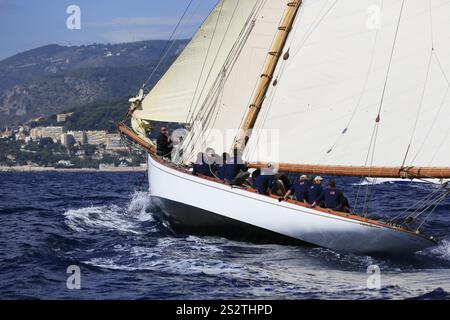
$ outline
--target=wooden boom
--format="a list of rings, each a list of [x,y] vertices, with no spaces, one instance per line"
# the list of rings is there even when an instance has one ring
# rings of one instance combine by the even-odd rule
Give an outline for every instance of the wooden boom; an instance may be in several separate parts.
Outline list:
[[[437,178],[439,179],[450,178],[450,167],[376,167],[354,166],[342,166],[320,165],[310,165],[294,164],[281,163],[277,164],[272,164],[272,166],[276,166],[282,172],[293,172],[309,174],[331,175],[342,176],[373,177],[398,178],[407,178],[411,179],[416,178]],[[262,162],[254,162],[247,165],[251,168],[266,168],[271,164]]]

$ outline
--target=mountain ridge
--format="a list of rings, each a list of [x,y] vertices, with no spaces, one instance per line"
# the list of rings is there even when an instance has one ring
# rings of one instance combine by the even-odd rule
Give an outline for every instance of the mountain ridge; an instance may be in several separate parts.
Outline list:
[[[44,117],[98,101],[104,101],[134,95],[158,62],[161,53],[166,47],[169,42],[162,40],[151,40],[120,44],[97,44],[81,46],[63,46],[51,44],[21,53],[0,61],[0,127],[13,126],[26,121],[34,117]],[[157,72],[149,86],[153,86],[173,61],[185,45],[188,40],[177,40],[173,45],[166,59]]]

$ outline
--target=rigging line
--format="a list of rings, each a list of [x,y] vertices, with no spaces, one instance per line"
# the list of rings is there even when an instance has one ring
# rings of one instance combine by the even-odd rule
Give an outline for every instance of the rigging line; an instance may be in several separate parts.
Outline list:
[[[315,25],[310,30],[307,34],[303,41],[300,43],[298,47],[294,49],[293,57],[295,57],[300,51],[304,46],[305,44],[325,18],[328,15],[338,2],[338,0],[335,0],[334,2],[328,9]],[[324,10],[328,3],[328,0],[324,5],[320,11],[321,12],[317,15],[319,16],[322,11]]]
[[[422,90],[421,96],[418,108],[416,115],[415,122],[413,128],[408,146],[406,152],[403,162],[402,167],[404,167],[408,154],[410,150],[410,147],[413,141],[417,127],[420,114],[422,110],[424,99],[430,76],[431,64],[433,55],[434,47],[432,46],[427,67],[427,71],[426,76]],[[414,161],[411,161],[411,166],[413,162]]]
[[[439,189],[437,189],[427,195],[422,199],[418,201],[417,201],[395,216],[389,220],[387,221],[392,222],[396,220],[405,214],[408,214],[405,218],[406,218],[412,215],[407,213],[412,209],[416,207],[412,214],[416,211],[418,206],[422,207],[423,205],[421,204],[424,204],[428,202],[439,193],[443,190]]]
[[[368,148],[364,164],[366,167],[369,160],[370,154],[372,148],[373,142],[375,138],[375,134],[377,126],[377,123],[375,123],[373,127],[372,132],[371,138],[369,144],[369,148]],[[358,204],[359,198],[359,197],[361,190],[363,186],[360,184],[358,187],[356,198],[354,204],[355,212]],[[365,177],[361,177],[362,179]]]
[[[199,114],[201,117],[201,112],[205,109],[208,101],[214,93],[214,88],[217,83],[221,83],[227,80],[231,72],[226,73],[227,70],[233,70],[236,62],[246,43],[255,24],[252,24],[248,27],[252,19],[249,19],[254,16],[255,8],[254,8],[251,14],[244,27],[232,48],[223,66],[222,65],[222,70],[219,74],[214,83],[203,104],[200,109],[197,113],[197,118],[199,118]],[[224,74],[226,74],[226,77],[221,76]]]
[[[434,51],[434,57],[442,74],[448,84],[448,90],[450,87],[450,83],[449,78],[448,78],[442,65],[440,60],[437,55],[436,51]],[[432,163],[447,139],[449,134],[450,134],[450,127],[447,132],[444,136],[434,154],[430,162],[430,164]]]
[[[448,193],[448,191],[445,191],[445,192],[439,195],[438,195],[432,199],[429,200],[428,203],[425,203],[423,208],[420,207],[415,210],[409,215],[405,218],[407,219],[410,217],[416,219],[418,218],[430,208],[434,205],[436,205],[446,197]]]
[[[366,158],[364,162],[364,166],[366,166],[369,161],[370,153],[372,150],[372,145],[374,150],[375,149],[375,145],[374,141],[376,141],[376,136],[378,128],[378,122],[375,122],[375,123],[372,130],[372,134],[370,138],[369,147],[367,151]],[[356,197],[354,205],[355,211],[356,211],[358,205],[359,197],[360,194],[363,187],[361,184],[358,186],[358,190],[356,194]],[[375,183],[376,179],[373,180],[371,184]],[[364,203],[362,208],[363,210],[364,208]],[[362,180],[365,177],[361,177]],[[368,189],[368,186],[364,187]],[[368,176],[370,179],[370,175]],[[369,173],[370,174],[370,170]]]
[[[394,38],[390,56],[388,67],[381,97],[380,104],[378,112],[378,115],[380,115],[381,111],[383,105],[388,82],[389,78],[390,70],[392,65],[393,57],[395,50],[400,25],[404,7],[405,1],[406,0],[402,0],[402,2],[397,24]]]
[[[219,99],[219,95],[216,95],[216,96],[213,103],[213,107],[208,110],[207,111],[206,118],[203,120],[202,125],[202,130],[201,134],[197,136],[194,141],[193,135],[190,136],[190,142],[193,141],[193,142],[188,144],[188,146],[191,145],[194,147],[184,156],[184,159],[188,159],[188,158],[192,157],[197,150],[193,148],[195,147],[194,146],[198,145],[198,141],[202,139],[201,144],[202,144],[206,141],[209,136],[209,133],[205,138],[204,133],[205,132],[204,127],[209,127],[209,125],[212,120],[212,116],[213,112],[217,107],[217,100]]]
[[[367,211],[369,208],[369,203],[371,199],[372,195],[372,191],[371,188],[376,182],[376,178],[372,180],[372,185],[367,185],[364,201],[363,213],[367,213]],[[378,134],[379,127],[379,123],[377,121],[376,126],[374,138],[374,141],[371,158],[370,165],[370,169],[371,167],[372,169],[374,160],[376,145]],[[370,171],[369,169],[369,173],[370,175]]]
[[[244,48],[253,30],[256,21],[256,17],[260,11],[265,5],[267,0],[263,0],[256,4],[253,9],[247,21],[231,51],[229,56],[224,66],[223,70],[228,70],[233,69],[237,61],[237,59]],[[217,109],[217,105],[211,110],[205,108],[208,106],[208,102],[211,98],[212,90],[211,91],[207,98],[197,113],[196,118],[203,122],[207,121],[207,125],[209,126],[212,120],[210,118],[213,110]],[[219,84],[220,88],[216,90],[216,91],[224,88],[224,80],[225,82],[230,74],[229,72],[225,78],[220,80]],[[206,118],[203,112],[205,109],[207,112]],[[193,138],[191,135],[189,142],[190,145]],[[196,144],[201,137],[198,137],[195,141]],[[214,123],[218,116],[218,112],[213,122]]]
[[[200,100],[207,86],[207,82],[210,78],[212,73],[212,71],[216,63],[217,58],[219,55],[220,48],[221,48],[224,42],[232,21],[237,8],[237,4],[236,6],[231,19],[228,25],[225,33],[220,44],[219,49],[215,56],[210,68],[207,76],[204,83],[201,91],[199,95],[193,111],[192,111],[190,120],[188,121],[192,121],[198,107],[200,106],[199,112],[203,111],[202,110],[205,106],[205,101],[207,101],[211,93],[211,89],[208,93],[202,104]],[[219,73],[219,74],[224,71],[223,67]],[[216,82],[217,81],[217,77],[215,81]]]
[[[243,124],[244,121],[247,114],[248,107],[251,103],[255,93],[257,86],[259,82],[260,78],[256,78],[254,83],[252,92],[250,95],[245,107],[246,107],[243,111],[238,127],[238,128],[242,128]],[[267,48],[268,52],[273,45],[275,41],[277,35],[276,31],[273,36],[270,45],[270,46],[271,47]],[[266,61],[267,61],[267,56],[266,58],[261,66],[260,70],[258,74],[260,75],[263,73]],[[279,19],[278,26],[280,26],[282,22],[283,18],[283,14],[282,14]],[[263,4],[261,6],[260,10],[264,7],[267,1],[268,0],[265,0]],[[237,143],[236,138],[233,143],[233,145]]]
[[[268,115],[271,108],[277,92],[278,88],[279,87],[275,87],[271,90],[270,90],[265,99],[266,103],[265,102],[265,107],[262,111],[261,117],[262,121],[261,120],[256,124],[252,131],[253,131],[251,139],[256,140],[255,146],[259,145],[260,138],[262,133],[262,129],[267,121]],[[296,22],[300,21],[303,16],[305,9],[305,5],[301,5],[299,9],[300,11],[296,17],[293,23],[294,27],[293,32],[289,34],[290,45],[288,46],[288,50],[289,50],[295,38],[295,35],[299,28],[299,24]],[[276,77],[274,77],[278,82],[281,78],[281,77],[285,70],[285,66],[287,62],[283,59],[279,64],[279,66]],[[257,149],[256,147],[247,150],[247,157],[253,157]],[[279,21],[279,25],[281,25],[283,18],[283,14]],[[241,121],[240,127],[241,127],[245,117],[245,113]],[[277,34],[275,33],[272,43],[272,46]],[[322,7],[321,12],[328,2]]]
[[[305,38],[299,46],[294,50],[296,51],[291,58],[291,59],[295,57],[297,53],[298,53],[309,38],[333,8],[337,4],[338,0],[335,0],[334,2],[328,9],[323,16],[320,17],[316,24],[312,24]],[[263,117],[263,121],[261,122],[259,127],[262,128],[265,124],[267,120],[268,116],[270,110],[278,90],[278,86],[270,92],[271,97],[269,99],[270,102],[266,104],[266,111]],[[290,61],[282,61],[281,65],[276,78],[279,81],[281,81],[283,75],[286,67],[290,64]],[[327,0],[320,10],[319,14],[316,16],[316,20],[326,7],[329,1]],[[257,142],[256,145],[259,143],[261,132],[259,129],[256,135]],[[253,152],[248,152],[248,155],[253,155],[257,148],[253,148]],[[305,6],[301,6],[301,16],[305,10]],[[297,31],[300,25],[296,24],[295,25],[297,29],[294,31]],[[294,37],[290,38],[293,42]],[[299,19],[296,20],[300,21]]]
[[[448,86],[439,106],[438,112],[436,114],[433,120],[433,122],[431,126],[429,128],[425,137],[422,142],[421,146],[412,160],[411,163],[414,163],[416,159],[420,153],[423,149],[434,127],[438,120],[446,100],[449,92],[450,90],[450,86]]]
[[[203,74],[209,54],[215,35],[217,28],[222,12],[225,1],[223,0],[222,1],[219,13],[216,21],[211,39],[202,65],[201,71],[200,71],[196,86],[194,93],[188,113],[186,119],[185,123],[189,123],[188,119],[190,115],[192,107],[194,103],[195,97],[197,93]]]
[[[239,2],[236,2],[236,5],[231,16],[231,17],[221,41],[217,52],[212,63],[207,75],[201,91],[198,97],[198,99],[192,112],[190,120],[191,120],[195,113],[198,107],[201,102],[200,100],[207,86],[207,82],[211,75],[217,60],[221,48],[226,38],[231,25],[235,17],[235,14],[239,5]],[[194,98],[196,94],[195,92],[194,96]]]
[[[256,91],[257,86],[259,82],[260,78],[259,77],[255,79],[255,81],[252,92],[250,96],[246,105],[246,107],[248,107],[251,103]],[[247,114],[247,110],[248,108],[246,108],[242,114],[238,128],[242,128],[245,118]],[[273,46],[277,36],[277,32],[276,31],[273,35],[272,40],[268,49],[266,50],[270,51],[270,50]],[[260,76],[263,72],[268,58],[267,56],[263,64],[262,63],[259,73]],[[278,21],[278,26],[281,26],[282,23],[284,18],[284,10]],[[255,126],[252,130],[252,132],[257,132],[256,135],[260,134],[255,129],[258,124],[255,124]],[[234,140],[233,143],[234,146],[237,142],[237,134]],[[250,153],[250,152],[247,148],[245,151],[247,155],[248,157]],[[302,6],[300,6],[301,10]],[[249,142],[247,142],[248,146]]]
[[[438,188],[425,197],[424,199],[420,200],[403,212],[401,214],[406,213],[414,207],[416,207],[413,211],[406,216],[406,218],[411,217],[418,213],[419,212],[426,210],[428,205],[434,202],[443,195],[446,191],[442,192],[443,190],[440,188]],[[419,215],[421,214],[420,212]]]
[[[378,111],[377,117],[375,125],[376,130],[375,131],[375,137],[374,141],[370,167],[374,166],[373,165],[373,160],[375,151],[379,125],[380,116],[385,97],[388,82],[394,54],[398,36],[400,26],[404,8],[405,0],[402,0],[401,6],[398,19],[394,37],[391,51],[387,70],[383,88],[379,106]],[[365,196],[364,205],[364,210],[367,205],[368,194],[370,186],[371,185],[367,185]],[[375,178],[372,182],[375,183]],[[369,148],[370,151],[370,145]]]
[[[242,128],[247,112],[248,107],[251,103],[257,87],[260,78],[256,78],[253,88],[252,94],[250,96],[243,112],[241,120],[239,124],[239,128]],[[270,44],[270,48],[267,48],[268,52],[270,49],[273,45],[277,36],[277,35],[276,31],[273,35],[272,40]],[[260,75],[263,73],[265,65],[266,60],[267,62],[267,57],[261,66],[261,68],[259,74]],[[278,22],[278,26],[280,26],[283,20],[283,14],[282,14]],[[263,5],[262,5],[260,9],[262,9],[265,4],[266,4],[267,0],[265,0]]]
[[[266,0],[262,1],[259,6],[255,6],[252,11],[246,23],[228,56],[221,71],[229,70],[233,70],[238,58],[250,36],[251,33],[254,27],[254,17],[261,9]],[[206,110],[207,111],[212,111],[205,107],[210,105],[208,101],[212,99],[213,95],[219,90],[223,89],[225,82],[228,78],[231,73],[226,74],[226,77],[223,77],[223,72],[218,75],[208,95],[205,99],[205,101],[196,115],[196,118],[191,121],[197,120],[202,122],[209,121],[202,112]],[[190,146],[188,145],[192,145],[193,135],[190,135],[188,139],[184,143],[186,148]],[[193,143],[197,143],[200,138],[199,136]],[[192,147],[191,153],[196,152]],[[205,113],[209,114],[212,112],[207,112]]]
[[[337,138],[329,150],[331,151],[337,146],[340,141],[344,136],[352,122],[357,112],[360,107],[368,85],[370,76],[373,68],[376,49],[378,42],[379,33],[379,29],[376,29],[373,46],[372,47],[370,60],[368,68],[366,74],[362,90],[357,102],[350,117],[350,118],[341,134],[339,134]],[[325,160],[332,152],[328,152],[322,157],[321,162]],[[381,0],[380,9],[380,13],[381,15],[384,5],[384,0]]]
[[[180,26],[182,21],[186,15],[194,0],[190,0],[180,19],[179,20],[171,34],[165,48],[164,49],[161,53],[161,55],[157,65],[156,66],[152,71],[150,75],[146,80],[142,86],[142,90],[146,87],[148,83],[153,77],[156,72],[162,64],[162,63],[165,59],[172,48],[175,42],[173,39],[174,36]],[[171,44],[170,46],[169,48],[169,44]]]
[[[434,207],[418,227],[417,230],[418,231],[436,209],[443,200],[447,197],[450,192],[450,191],[447,191],[442,197],[442,198],[438,200],[438,201]]]
[[[432,163],[439,152],[444,144],[445,144],[445,142],[448,138],[450,134],[450,128],[449,128],[441,141],[438,148],[436,150],[430,162],[431,163]]]

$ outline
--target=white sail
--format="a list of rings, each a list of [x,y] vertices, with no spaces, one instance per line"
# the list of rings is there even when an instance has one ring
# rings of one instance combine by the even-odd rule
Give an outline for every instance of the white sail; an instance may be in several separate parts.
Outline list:
[[[252,24],[247,28],[235,49],[234,55],[228,59],[224,66],[226,72],[220,74],[206,99],[202,103],[201,110],[197,111],[190,121],[193,125],[182,147],[184,152],[182,160],[186,162],[193,160],[199,151],[203,151],[208,147],[212,147],[218,153],[231,150],[236,134],[240,127],[241,121],[246,113],[269,52],[275,38],[280,22],[287,7],[288,0],[266,0],[260,2],[251,18]]]
[[[246,158],[251,160],[322,165],[425,166],[449,167],[450,155],[450,95],[449,91],[450,68],[450,2],[438,0],[347,0],[342,1],[304,0],[286,48],[290,47],[290,59],[279,64],[277,72],[278,84],[270,88],[257,121],[254,133],[247,148]],[[269,144],[263,135],[256,132],[261,129],[273,129],[279,132],[279,140],[276,149],[269,152],[259,152],[260,147]],[[378,130],[374,134],[375,120],[380,111]]]
[[[238,38],[248,21],[259,0],[253,0],[240,1],[236,0],[221,0],[171,67],[142,102],[142,108],[135,111],[134,117],[139,119],[187,123],[189,116],[189,112],[195,110],[203,101],[209,92],[217,76],[221,71],[223,65]]]

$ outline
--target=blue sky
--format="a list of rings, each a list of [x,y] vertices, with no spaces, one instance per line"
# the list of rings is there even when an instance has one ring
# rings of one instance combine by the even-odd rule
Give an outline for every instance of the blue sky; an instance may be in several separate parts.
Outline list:
[[[12,55],[47,44],[76,45],[95,43],[114,43],[156,39],[167,39],[187,6],[190,0],[52,0],[0,0],[0,60]],[[191,0],[193,1],[177,38],[186,38],[192,35],[218,1],[214,0]],[[69,5],[76,5],[80,7],[81,13],[81,30],[69,30],[66,26],[66,22],[69,16],[66,12]]]

